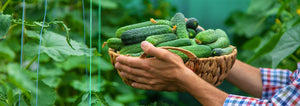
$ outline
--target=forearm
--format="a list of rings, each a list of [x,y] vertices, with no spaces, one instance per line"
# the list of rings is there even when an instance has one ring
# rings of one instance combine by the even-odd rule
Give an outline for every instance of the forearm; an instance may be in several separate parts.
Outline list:
[[[242,90],[256,97],[261,97],[262,89],[262,82],[261,73],[259,69],[257,68],[242,62],[238,60],[236,60],[236,61],[231,70],[230,70],[226,79],[228,81]]]
[[[189,93],[201,103],[206,106],[218,106],[223,105],[224,102],[228,95],[228,94],[218,89],[205,81],[195,74],[189,70],[184,70],[187,72],[185,72],[181,75],[182,77],[178,80],[180,81],[179,86],[185,90]],[[184,77],[184,76],[188,76],[189,77]]]

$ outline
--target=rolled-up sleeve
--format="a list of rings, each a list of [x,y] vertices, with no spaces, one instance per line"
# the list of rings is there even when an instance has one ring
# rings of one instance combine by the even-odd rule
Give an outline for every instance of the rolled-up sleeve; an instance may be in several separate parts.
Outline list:
[[[226,99],[224,103],[224,106],[254,106],[252,105],[259,106],[272,106],[276,105],[285,106],[296,106],[300,105],[300,77],[299,79],[300,62],[296,65],[298,65],[298,69],[293,73],[292,72],[288,70],[276,69],[260,68],[261,72],[262,80],[263,87],[262,98],[258,98],[248,97],[230,94],[229,95]]]
[[[263,88],[262,97],[262,99],[269,99],[280,89],[290,84],[291,84],[290,76],[292,73],[291,71],[287,70],[278,69],[260,68],[261,72]]]

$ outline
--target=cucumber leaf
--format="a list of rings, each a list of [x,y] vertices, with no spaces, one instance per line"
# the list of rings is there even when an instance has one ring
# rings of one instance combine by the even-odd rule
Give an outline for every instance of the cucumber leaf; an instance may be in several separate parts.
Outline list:
[[[26,33],[27,37],[37,39],[39,39],[40,36],[38,32],[39,31],[27,30],[26,31],[27,35]]]
[[[280,7],[280,5],[279,5],[277,0],[252,0],[247,11],[248,14],[251,14],[259,16],[267,16],[272,14],[276,14],[278,11]],[[256,14],[259,13],[261,14]]]
[[[82,106],[90,105],[93,106],[109,106],[109,105],[105,100],[103,96],[104,95],[99,94],[101,93],[96,93],[92,92],[91,96],[91,100],[90,101],[89,93],[86,93],[79,97],[77,100],[78,103],[75,103],[75,105]]]
[[[71,48],[66,41],[65,42],[66,37],[54,32],[45,30],[43,35],[42,37],[41,50],[41,54],[44,53],[46,54],[54,60],[57,61],[63,61],[68,58],[66,57],[73,56],[79,56],[88,55],[90,54],[85,52],[89,52],[89,50],[84,50],[85,48],[89,49],[84,44],[71,40],[71,44],[73,45],[74,49]],[[30,56],[32,57],[38,54],[39,44],[39,42],[35,39],[30,41],[24,45],[24,52],[26,56]],[[92,53],[94,50],[93,48],[93,50]],[[33,38],[35,38],[34,36]]]
[[[21,89],[24,92],[29,91],[33,91],[37,90],[35,88],[35,83],[30,80],[31,78],[31,76],[24,70],[21,71],[19,67],[20,67],[19,64],[18,64],[10,63],[12,64],[8,64],[7,68],[8,72],[8,76],[10,81],[13,84],[17,87]]]
[[[281,61],[288,56],[294,52],[300,45],[300,24],[298,24],[285,32],[282,36],[277,44],[271,53],[272,57],[272,67],[275,68],[280,62]]]
[[[281,34],[277,34],[273,36],[272,37],[265,45],[260,48],[259,49],[255,54],[255,55],[250,58],[247,63],[250,63],[254,60],[258,58],[267,53],[268,53],[273,50],[276,45],[280,39],[280,37],[283,35]]]
[[[259,36],[255,36],[255,37],[251,39],[242,46],[242,49],[249,50],[255,50],[255,48],[257,48],[260,44],[262,40],[261,39]]]
[[[78,80],[74,80],[71,82],[71,86],[75,89],[80,91],[89,92],[89,88],[88,88],[90,83],[89,80],[87,80],[85,76],[83,77],[81,78],[83,79]],[[91,81],[92,81],[91,84],[92,84],[91,89],[92,92],[100,92],[100,89],[98,88],[99,84],[98,80],[98,76],[92,76]],[[100,86],[103,86],[106,82],[105,80],[101,80]]]
[[[8,31],[11,24],[11,15],[8,15],[0,14],[0,39],[4,38],[2,37],[5,36]]]
[[[85,65],[85,58],[87,57],[83,56],[73,56],[69,57],[66,61],[57,63],[56,65],[61,68],[67,71],[69,71],[77,68],[81,69],[85,69],[86,68]],[[102,58],[100,58],[100,61],[99,60],[97,56],[92,56],[92,64],[91,62],[92,66],[92,73],[98,72],[99,63],[100,62],[100,65],[101,71],[109,71],[114,69],[113,65],[107,61],[106,61]]]
[[[4,61],[5,59],[10,61],[14,59],[16,56],[15,52],[9,47],[5,41],[1,41],[3,42],[0,42],[0,59],[3,59],[4,57]]]
[[[34,92],[31,92],[31,105],[44,106],[53,106],[55,102],[57,95],[54,89],[51,88],[41,81],[39,81],[38,84],[38,89],[39,87],[38,94],[38,100],[36,103],[36,94],[35,90]]]

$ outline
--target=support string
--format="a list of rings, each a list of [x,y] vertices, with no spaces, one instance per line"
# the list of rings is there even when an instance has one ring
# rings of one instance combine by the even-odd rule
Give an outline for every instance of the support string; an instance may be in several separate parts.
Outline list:
[[[22,60],[23,62],[23,43],[24,29],[24,21],[25,7],[25,0],[23,0],[22,5],[23,3],[22,16],[22,26],[21,41],[21,47],[20,62],[20,71],[22,71],[22,67],[23,63]],[[18,106],[20,106],[21,94],[21,90],[19,93],[19,102]]]
[[[102,54],[101,53],[101,45],[100,47],[101,43],[101,0],[99,0],[98,13],[98,53]],[[100,86],[101,82],[101,58],[102,57],[98,56],[98,88],[100,93],[101,91],[101,84]]]
[[[37,73],[36,88],[36,106],[37,106],[38,102],[38,83],[39,69],[39,65],[40,55],[41,43],[43,31],[44,26],[46,18],[47,10],[47,0],[45,0],[45,10],[44,15],[43,22],[40,35],[39,44],[38,54],[37,67]]]
[[[85,26],[86,28],[85,19],[86,21],[85,16],[85,11],[84,0],[82,0],[82,4],[83,18],[83,28],[84,40],[84,44],[86,44],[86,33]],[[88,76],[89,78],[88,71],[87,56],[86,57],[87,50],[86,52],[87,48],[85,45],[84,49],[84,53],[85,63],[85,69],[86,77],[86,81],[88,81]],[[87,89],[89,89],[89,85],[87,85]],[[90,104],[90,102],[88,99],[88,104]]]
[[[90,46],[89,44],[90,48],[89,46],[90,52],[90,68],[89,72],[90,70],[89,83],[89,96],[90,94],[89,99],[89,106],[91,106],[91,93],[92,95],[91,90],[91,80],[92,66],[92,48],[91,50],[92,46],[92,23],[93,19],[92,21],[93,17],[92,19],[93,16],[92,11],[92,0],[90,0],[90,36],[89,34],[90,40]]]

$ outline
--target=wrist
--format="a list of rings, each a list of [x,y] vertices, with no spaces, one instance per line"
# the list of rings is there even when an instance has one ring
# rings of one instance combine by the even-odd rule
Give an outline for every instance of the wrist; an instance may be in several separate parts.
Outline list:
[[[186,91],[188,86],[191,84],[192,84],[192,79],[194,79],[198,77],[192,70],[186,67],[184,67],[183,71],[180,73],[179,74],[177,77],[177,83],[176,83],[178,87],[179,87],[185,90]]]
[[[222,105],[227,97],[228,95],[228,94],[218,89],[201,78],[196,74],[192,71],[190,69],[186,68],[186,69],[182,74],[183,77],[179,78],[179,84],[178,82],[180,88],[189,93],[200,102],[204,105]]]

